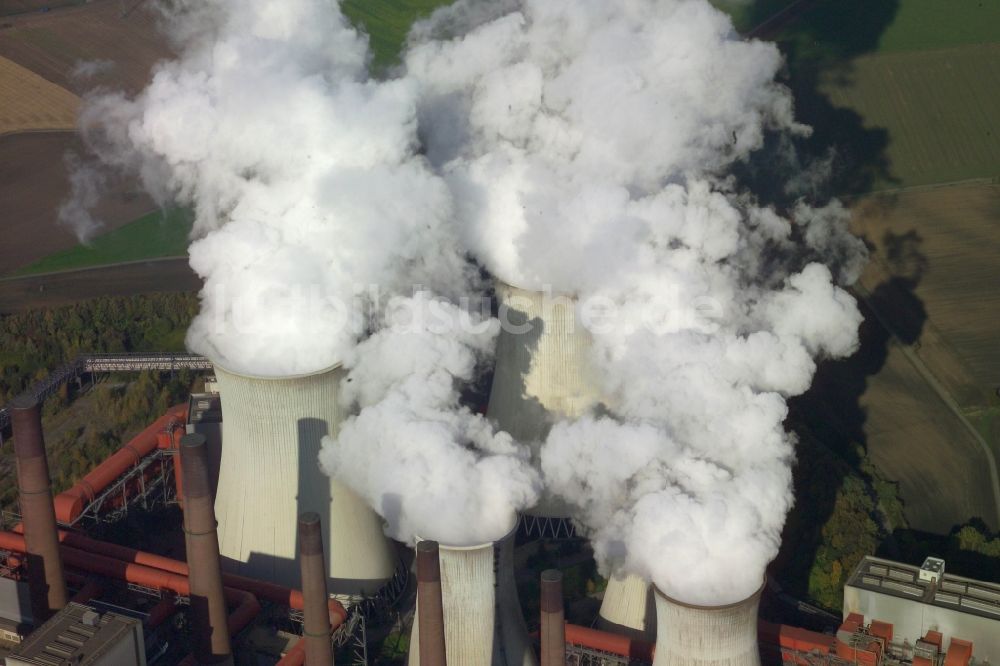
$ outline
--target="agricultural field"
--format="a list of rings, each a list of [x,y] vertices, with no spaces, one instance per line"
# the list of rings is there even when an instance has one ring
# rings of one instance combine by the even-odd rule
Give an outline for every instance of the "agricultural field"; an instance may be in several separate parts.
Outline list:
[[[438,7],[450,4],[451,0],[343,0],[342,10],[352,21],[369,35],[374,56],[373,61],[376,70],[382,70],[396,63],[410,27],[415,20],[428,16]]]
[[[24,133],[0,137],[0,200],[2,207],[0,218],[0,275],[5,275],[55,252],[76,246],[79,242],[71,230],[57,222],[58,208],[70,192],[70,182],[65,160],[68,153],[82,154],[83,147],[74,132]],[[104,221],[108,230],[132,221],[154,209],[153,203],[132,181],[109,182],[109,189],[95,210],[96,217]]]
[[[889,176],[873,183],[876,190],[956,181],[1000,175],[1000,43],[932,50],[863,56],[854,60],[847,71],[828,71],[820,78],[820,89],[836,108],[847,109],[861,115],[865,129],[885,128],[889,139],[886,154]]]
[[[113,264],[152,258],[185,256],[193,220],[191,213],[185,209],[175,209],[165,212],[157,210],[121,227],[94,238],[90,243],[52,254],[17,271],[16,275],[26,275]]]
[[[962,407],[1000,403],[994,392],[1000,384],[1000,346],[996,313],[1000,312],[1000,264],[997,260],[997,249],[1000,245],[1000,184],[981,183],[867,197],[855,204],[852,223],[854,232],[864,236],[874,248],[873,259],[860,283],[871,292],[891,276],[905,279],[925,318],[916,339],[918,354]],[[889,309],[905,302],[895,297],[891,305],[881,308],[896,323],[905,315]]]
[[[197,292],[202,286],[202,280],[191,270],[186,258],[166,258],[121,264],[15,278],[0,279],[0,314],[52,308],[106,296],[132,296],[159,293]]]
[[[171,54],[167,41],[156,29],[155,15],[140,1],[94,0],[85,4],[7,17],[0,24],[0,55],[14,61],[50,81],[78,93],[100,84],[136,93],[147,83],[152,65]],[[88,61],[97,63],[86,76],[78,68],[79,63]]]
[[[46,131],[75,130],[76,116],[80,101],[77,96],[65,89],[48,81],[27,69],[8,59],[0,57],[0,96],[4,101],[0,114],[0,135],[31,131]]]
[[[872,258],[856,291],[864,297],[867,320],[862,332],[862,347],[856,357],[822,368],[811,407],[819,410],[809,425],[831,442],[856,441],[864,443],[870,457],[886,477],[898,482],[910,527],[941,534],[972,517],[979,517],[995,529],[1000,525],[994,504],[988,457],[956,411],[960,411],[993,449],[995,459],[1000,459],[995,415],[1000,409],[995,390],[1000,383],[1000,345],[997,340],[995,312],[1000,311],[1000,298],[995,289],[1000,277],[995,248],[1000,244],[1000,186],[988,182],[873,195],[854,202],[852,228],[872,247]],[[949,407],[936,389],[946,394],[958,410]]]

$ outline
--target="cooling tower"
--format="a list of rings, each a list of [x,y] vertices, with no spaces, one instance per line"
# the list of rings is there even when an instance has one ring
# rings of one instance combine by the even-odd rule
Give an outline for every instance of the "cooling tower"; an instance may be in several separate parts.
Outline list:
[[[603,630],[627,635],[633,638],[651,641],[656,636],[656,619],[652,588],[644,579],[633,574],[615,575],[609,578],[598,617],[598,626]]]
[[[496,348],[496,362],[487,415],[517,440],[531,446],[534,459],[537,465],[541,445],[555,420],[579,417],[600,402],[600,391],[588,356],[592,345],[590,334],[577,320],[574,299],[559,295],[528,291],[499,282],[496,288],[502,326]],[[566,518],[570,515],[567,508],[551,497],[545,497],[527,514],[537,518]]]
[[[328,544],[327,565],[330,593],[342,595],[374,594],[393,574],[395,559],[391,545],[383,533],[381,520],[366,503],[346,487],[322,473],[317,460],[322,437],[336,434],[345,414],[339,399],[339,384],[345,373],[339,366],[309,375],[273,378],[239,375],[216,366],[223,419],[223,446],[216,500],[220,550],[227,570],[298,589],[300,574],[296,559],[297,516],[306,512],[317,512],[323,529],[322,542]]]
[[[670,598],[656,590],[655,597],[657,621],[657,635],[654,666],[761,666],[757,634],[759,600],[764,587],[763,583],[754,594],[740,602],[714,607],[691,605]]]
[[[602,395],[589,356],[592,345],[591,335],[577,319],[574,299],[556,294],[524,290],[498,281],[496,289],[502,326],[497,344],[495,369],[487,415],[519,441],[530,445],[537,465],[540,447],[555,420],[577,418],[602,402]],[[600,613],[602,623],[616,630],[629,630],[645,635],[652,627],[649,587],[640,578],[611,578]],[[546,537],[570,536],[569,509],[553,498],[544,496],[537,506],[527,512],[523,518],[528,534]]]
[[[441,589],[444,613],[446,658],[449,665],[472,666],[537,666],[538,662],[531,648],[525,621],[520,609],[514,577],[513,549],[515,528],[508,535],[496,542],[466,547],[439,545]],[[419,604],[411,633],[409,666],[419,666]]]

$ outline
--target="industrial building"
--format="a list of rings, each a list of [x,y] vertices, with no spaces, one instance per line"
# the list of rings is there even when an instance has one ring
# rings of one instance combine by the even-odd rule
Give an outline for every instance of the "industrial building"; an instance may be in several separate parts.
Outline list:
[[[974,643],[976,659],[994,662],[1000,661],[1000,586],[947,573],[945,561],[930,557],[919,567],[873,557],[865,557],[852,573],[844,588],[844,616],[855,613],[889,622],[895,626],[895,639],[915,644],[930,632],[937,632],[945,636],[957,636]]]
[[[519,556],[546,539],[567,538],[556,525],[565,518],[546,503],[531,523],[523,517],[504,539],[475,547],[419,542],[416,556],[386,539],[374,512],[308,464],[322,434],[335,433],[344,415],[336,400],[341,370],[278,379],[245,377],[215,367],[217,381],[166,412],[63,493],[51,494],[38,399],[29,395],[10,406],[22,513],[0,533],[0,659],[9,664],[170,664],[229,663],[249,658],[261,664],[326,666],[337,652],[346,664],[380,663],[367,652],[369,637],[399,626],[409,634],[409,664],[552,666],[574,665],[737,666],[775,665],[968,666],[996,659],[1000,634],[1000,586],[948,574],[946,562],[932,558],[919,567],[867,557],[848,580],[842,624],[828,634],[760,621],[757,608],[766,586],[744,601],[719,607],[700,607],[673,600],[638,578],[610,582],[593,628],[565,622],[561,572],[545,570],[532,594],[539,594],[540,615],[526,618],[518,588]],[[506,363],[530,368],[531,403],[521,413],[539,420],[518,425],[542,434],[551,413],[567,413],[597,398],[581,362],[585,340],[558,344],[552,339],[529,350],[512,348],[515,362],[498,355],[498,375]],[[99,538],[105,529],[137,511],[171,511],[182,518],[156,553]],[[569,323],[529,309],[518,315],[567,340]],[[500,387],[489,405],[510,420],[521,406],[502,406],[516,391]],[[547,371],[544,350],[558,360]],[[609,615],[636,623],[608,622]]]
[[[141,621],[109,611],[104,612],[86,605],[71,602],[36,630],[5,659],[8,666],[52,666],[56,664],[70,663],[82,666],[97,666],[146,665],[144,638]]]

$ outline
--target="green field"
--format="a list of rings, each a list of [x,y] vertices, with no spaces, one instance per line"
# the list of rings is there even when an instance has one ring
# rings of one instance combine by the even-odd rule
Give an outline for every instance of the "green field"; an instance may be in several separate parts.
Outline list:
[[[185,255],[194,218],[188,209],[173,209],[165,213],[160,211],[150,213],[137,220],[117,229],[95,238],[91,243],[55,253],[17,271],[14,275],[18,276],[127,262],[147,259]]]
[[[889,142],[885,152],[890,178],[874,182],[874,189],[932,184],[1000,175],[1000,43],[927,51],[905,52],[861,57],[854,60],[847,77],[841,72],[829,71],[820,78],[820,89],[835,107],[850,110],[861,115],[865,129],[885,128],[888,132]]]
[[[342,5],[343,12],[358,26],[369,34],[371,47],[373,51],[375,69],[379,71],[396,63],[410,27],[415,20],[427,16],[438,7],[450,4],[450,0],[345,0]]]

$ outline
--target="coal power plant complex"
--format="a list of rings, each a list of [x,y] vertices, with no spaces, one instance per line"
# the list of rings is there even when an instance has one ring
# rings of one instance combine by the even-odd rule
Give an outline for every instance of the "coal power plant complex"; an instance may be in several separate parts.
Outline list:
[[[875,557],[875,545],[838,532],[829,539],[861,543],[849,556],[794,562],[797,542],[834,528],[797,506],[804,499],[843,504],[847,483],[829,462],[831,488],[803,480],[796,403],[826,367],[858,353],[867,311],[855,285],[868,261],[868,245],[849,229],[850,212],[822,186],[831,168],[802,158],[813,129],[799,121],[783,58],[774,44],[737,34],[729,16],[704,0],[455,0],[413,22],[396,62],[383,62],[376,39],[347,19],[338,0],[209,0],[156,3],[172,50],[144,86],[116,92],[102,85],[78,100],[82,158],[66,160],[73,179],[59,218],[85,242],[101,224],[95,191],[118,178],[136,182],[161,207],[190,214],[187,259],[202,286],[182,322],[168,332],[137,316],[157,352],[86,353],[84,337],[52,333],[75,357],[24,379],[0,413],[0,439],[17,468],[0,528],[0,664],[44,666],[405,664],[409,666],[971,666],[1000,660],[1000,585],[962,576],[952,551],[915,563]],[[94,439],[62,419],[80,400],[97,407],[74,418],[103,417],[102,390],[138,412],[128,426]],[[892,525],[878,492],[886,483],[861,490],[872,520]],[[128,319],[109,306],[109,326]],[[845,432],[844,447],[863,449]]]

